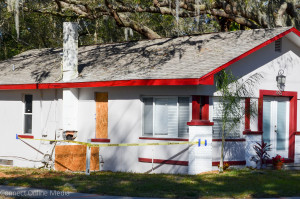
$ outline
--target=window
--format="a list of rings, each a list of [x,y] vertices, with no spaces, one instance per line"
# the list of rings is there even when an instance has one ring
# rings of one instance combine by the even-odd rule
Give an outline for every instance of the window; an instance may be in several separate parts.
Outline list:
[[[187,124],[190,120],[190,97],[144,97],[143,100],[144,105],[143,126],[143,136],[166,137],[170,137],[174,138],[179,137],[188,137],[188,128]]]
[[[32,132],[32,106],[33,96],[31,95],[25,95],[24,98],[24,106],[25,104],[24,109],[25,109],[24,112],[24,134],[31,134]]]
[[[214,97],[213,108],[213,120],[214,124],[213,129],[213,137],[216,138],[222,138],[222,105],[219,101],[219,99],[218,97]],[[241,122],[239,122],[239,123],[235,125],[233,129],[232,129],[229,134],[226,133],[226,129],[225,132],[225,138],[239,138],[241,135],[242,130],[241,127]],[[229,122],[230,124],[230,120],[229,118]],[[230,126],[230,125],[231,124],[227,125]]]

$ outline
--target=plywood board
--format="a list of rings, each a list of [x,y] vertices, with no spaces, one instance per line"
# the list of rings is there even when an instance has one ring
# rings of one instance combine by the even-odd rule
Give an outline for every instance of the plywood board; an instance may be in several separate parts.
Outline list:
[[[108,93],[97,93],[95,94],[96,102],[96,138],[108,138]]]
[[[86,146],[84,145],[61,145],[55,147],[55,170],[60,171],[85,171],[86,169]],[[99,170],[99,148],[97,147],[92,147],[91,151],[91,155],[90,170],[92,171],[96,170]]]

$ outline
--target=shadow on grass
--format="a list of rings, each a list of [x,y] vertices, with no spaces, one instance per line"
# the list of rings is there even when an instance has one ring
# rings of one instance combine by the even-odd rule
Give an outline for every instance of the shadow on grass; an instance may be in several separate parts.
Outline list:
[[[77,174],[57,172],[44,172],[38,175],[36,171],[33,175],[29,174],[16,177],[4,177],[0,178],[0,184],[19,186],[25,186],[39,188],[53,189],[66,191],[65,183],[71,183],[78,192],[89,193],[94,193],[106,195],[157,197],[189,198],[202,197],[268,197],[291,196],[300,196],[300,191],[299,187],[300,175],[300,171],[266,171],[260,172],[245,170],[234,170],[220,174],[204,174],[195,176],[181,175],[155,174],[144,174],[103,172],[93,173],[90,177],[83,174]],[[2,171],[4,173],[9,176],[9,172]]]

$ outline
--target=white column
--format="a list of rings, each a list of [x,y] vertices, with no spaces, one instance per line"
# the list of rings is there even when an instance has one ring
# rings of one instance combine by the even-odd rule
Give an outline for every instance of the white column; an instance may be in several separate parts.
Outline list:
[[[70,22],[64,22],[63,25],[63,81],[67,82],[78,77],[78,23]]]
[[[192,142],[198,141],[200,138],[202,142],[203,141],[207,140],[207,147],[203,144],[199,145],[201,146],[196,145],[192,145],[189,149],[189,159],[188,174],[193,175],[213,170],[212,169],[212,126],[189,126],[189,141]]]
[[[295,135],[295,156],[294,163],[300,163],[300,135]]]
[[[63,89],[63,130],[66,131],[77,131],[78,113],[78,89],[76,88],[65,88],[67,89]]]
[[[255,151],[253,147],[258,143],[261,143],[262,139],[262,135],[261,135],[247,134],[249,135],[245,135],[246,140],[245,149],[245,154],[246,166],[256,168],[257,166],[255,161],[251,161],[252,158],[257,155],[256,154]]]

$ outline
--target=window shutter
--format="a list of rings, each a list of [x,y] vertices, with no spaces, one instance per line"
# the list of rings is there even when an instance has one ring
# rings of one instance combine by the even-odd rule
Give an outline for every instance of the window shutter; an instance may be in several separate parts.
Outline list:
[[[179,109],[178,114],[179,112],[178,121],[178,129],[179,137],[183,137],[188,134],[188,127],[187,122],[189,122],[190,118],[189,102],[189,98],[187,97],[179,97],[178,99]]]
[[[178,119],[177,102],[177,98],[169,98],[168,101],[168,135],[171,137],[178,137]]]
[[[154,134],[157,135],[167,135],[168,133],[168,99],[166,98],[156,98],[155,101],[155,106],[154,125]]]

